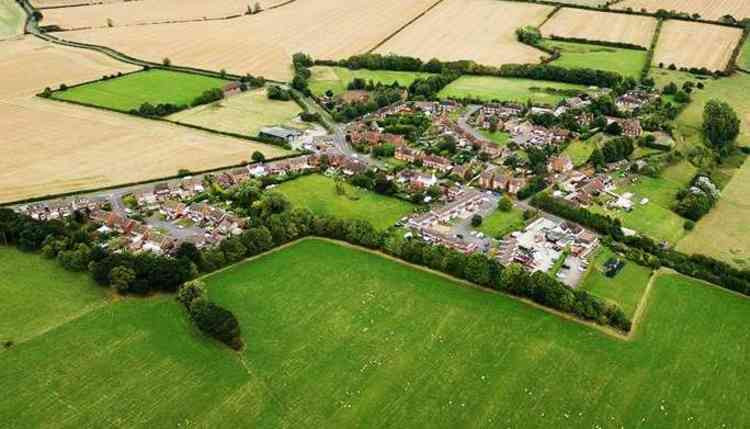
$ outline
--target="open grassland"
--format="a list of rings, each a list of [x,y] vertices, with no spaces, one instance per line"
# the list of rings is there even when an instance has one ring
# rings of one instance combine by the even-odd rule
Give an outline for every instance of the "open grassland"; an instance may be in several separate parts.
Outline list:
[[[525,25],[540,25],[553,9],[549,6],[492,0],[444,0],[443,2],[382,46],[376,51],[384,54],[393,53],[421,58],[426,61],[435,58],[443,60],[473,60],[480,64],[499,65],[510,63],[536,63],[547,54],[518,42],[515,33],[516,29]]]
[[[0,288],[3,298],[0,302],[0,342],[11,341],[17,344],[44,333],[68,321],[76,318],[109,302],[106,289],[98,287],[84,274],[76,274],[65,271],[53,260],[47,260],[38,255],[22,253],[14,248],[0,246]]]
[[[256,15],[229,20],[158,25],[119,27],[109,29],[87,30],[61,33],[67,39],[107,46],[138,58],[159,62],[165,57],[169,57],[173,64],[216,70],[225,69],[229,72],[240,74],[250,73],[276,79],[285,80],[291,77],[291,56],[297,52],[305,52],[316,58],[342,58],[368,51],[432,5],[437,0],[416,0],[408,2],[389,0],[374,2],[367,0],[351,0],[344,2],[338,0],[300,1]]]
[[[113,79],[95,82],[62,91],[54,92],[52,98],[57,99],[79,102],[127,112],[140,106],[145,103],[155,105],[163,103],[169,103],[177,105],[188,105],[205,91],[210,89],[223,88],[229,81],[217,78],[156,69],[126,75]]]
[[[600,41],[626,43],[646,48],[650,46],[657,23],[656,19],[650,17],[576,9],[563,8],[542,26],[541,30],[544,37],[556,36],[561,37],[583,39],[591,41]]]
[[[267,96],[266,89],[253,90],[213,103],[173,114],[167,118],[171,120],[226,132],[251,136],[256,136],[263,127],[278,125],[299,127],[303,123],[296,123],[292,120],[303,111],[295,101],[282,101],[270,100]]]
[[[714,20],[718,20],[722,17],[728,14],[736,18],[738,21],[750,16],[750,4],[745,0],[626,0],[614,3],[610,8],[617,9],[626,9],[630,8],[637,11],[644,9],[650,12],[656,12],[661,9],[682,12],[692,15],[698,13],[703,19]]]
[[[647,60],[647,52],[642,50],[617,48],[591,44],[575,43],[550,40],[546,40],[542,43],[549,48],[557,48],[561,53],[561,57],[551,63],[555,65],[568,68],[588,68],[615,72],[627,77],[638,78]]]
[[[608,209],[602,206],[594,205],[590,208],[593,213],[600,213],[615,218],[620,219],[623,227],[627,228],[646,235],[657,240],[665,240],[672,244],[676,243],[685,235],[684,226],[685,220],[670,209],[650,201],[645,205],[640,204],[641,196],[637,194],[633,199],[634,204],[632,211],[628,212],[618,209]],[[624,193],[625,190],[618,190]]]
[[[26,15],[22,8],[17,4],[15,0],[0,0],[0,40],[5,39],[23,34],[26,17]]]
[[[7,428],[118,426],[134,428],[187,426],[202,427],[522,427],[527,428],[578,427],[627,428],[744,427],[750,425],[747,395],[726,393],[743,392],[750,380],[750,335],[745,327],[750,301],[678,276],[663,275],[654,282],[644,316],[632,341],[622,341],[503,296],[457,286],[452,281],[360,251],[313,239],[207,278],[211,298],[232,310],[241,322],[246,348],[236,354],[197,333],[172,297],[123,300],[88,314],[32,340],[0,353],[0,377],[6,381],[0,401],[0,419]]]
[[[741,39],[742,33],[741,29],[676,20],[668,20],[663,25],[654,54],[653,65],[663,63],[665,67],[673,64],[678,67],[699,68],[704,67],[712,71],[725,69],[731,57],[734,50]]]
[[[619,257],[608,248],[602,247],[592,261],[585,278],[579,287],[608,301],[618,304],[628,316],[632,318],[641,300],[651,276],[651,270],[628,260],[623,269],[619,271],[617,275],[613,277],[606,276],[604,266],[609,259]]]
[[[306,176],[283,183],[273,190],[285,195],[295,207],[306,207],[316,214],[323,214],[334,215],[341,218],[366,220],[379,229],[385,229],[391,226],[401,218],[411,213],[414,207],[412,204],[396,198],[387,197],[379,194],[354,187],[344,183],[345,195],[338,195],[336,188],[336,182],[332,179],[325,176],[315,174]]]
[[[496,210],[490,215],[483,219],[482,224],[476,229],[491,238],[500,238],[514,231],[523,229],[525,222],[523,218],[523,210],[513,207],[512,211],[506,212]]]
[[[464,98],[469,97],[489,101],[495,100],[525,102],[530,99],[535,103],[546,104],[555,104],[565,97],[563,95],[551,93],[545,90],[553,89],[576,90],[586,90],[584,86],[572,84],[524,79],[507,78],[480,76],[463,76],[444,88],[438,95],[442,98]]]
[[[688,185],[692,177],[684,182],[672,180],[664,177],[655,178],[643,175],[638,177],[638,182],[626,186],[621,190],[624,192],[630,192],[636,194],[638,201],[642,198],[648,198],[650,202],[661,206],[668,209],[674,205],[677,193]]]
[[[365,69],[355,70],[339,67],[316,66],[311,68],[312,75],[309,82],[310,89],[315,95],[320,96],[324,95],[329,90],[336,94],[344,93],[347,89],[347,86],[353,79],[358,78],[377,83],[389,85],[397,81],[402,86],[408,87],[417,78],[429,76],[427,73],[411,72],[403,72],[379,70],[374,71]]]

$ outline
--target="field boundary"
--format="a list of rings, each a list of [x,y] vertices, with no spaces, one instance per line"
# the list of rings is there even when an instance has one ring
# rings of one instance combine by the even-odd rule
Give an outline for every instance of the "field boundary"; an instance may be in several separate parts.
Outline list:
[[[438,0],[430,6],[425,10],[410,20],[384,39],[379,42],[372,48],[364,52],[367,54],[371,54],[376,50],[381,47],[417,21],[435,8],[445,0]]]

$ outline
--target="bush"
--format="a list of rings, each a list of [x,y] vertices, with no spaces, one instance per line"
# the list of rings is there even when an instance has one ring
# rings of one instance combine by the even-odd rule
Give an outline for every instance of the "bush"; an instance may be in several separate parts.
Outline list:
[[[224,98],[224,94],[223,89],[215,88],[204,91],[201,95],[197,97],[191,102],[191,106],[193,107],[218,101]]]
[[[180,287],[176,299],[189,310],[193,302],[194,301],[199,298],[204,298],[206,295],[206,291],[205,284],[199,280],[193,280],[195,281],[187,282]]]
[[[499,200],[498,205],[498,210],[499,210],[503,212],[509,212],[512,210],[513,204],[511,200],[505,196],[504,196]]]
[[[483,223],[483,219],[481,215],[477,214],[476,214],[472,216],[471,221],[471,225],[474,227],[479,227]]]
[[[286,90],[277,85],[270,85],[267,90],[267,94],[268,98],[272,100],[285,101],[289,101],[291,98],[289,91]]]
[[[691,231],[693,230],[695,226],[695,222],[691,220],[686,220],[683,226],[686,231]]]
[[[189,309],[191,318],[199,329],[208,335],[218,340],[236,350],[242,349],[242,345],[241,333],[239,323],[233,313],[204,298],[199,298],[192,301]]]

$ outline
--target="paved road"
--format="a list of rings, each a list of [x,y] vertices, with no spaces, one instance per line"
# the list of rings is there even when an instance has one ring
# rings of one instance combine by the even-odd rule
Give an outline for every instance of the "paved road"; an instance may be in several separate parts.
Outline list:
[[[485,136],[482,136],[480,132],[473,127],[468,124],[468,119],[476,112],[482,107],[478,105],[468,105],[466,112],[459,117],[457,124],[461,129],[470,134],[476,138],[482,140],[486,140]]]

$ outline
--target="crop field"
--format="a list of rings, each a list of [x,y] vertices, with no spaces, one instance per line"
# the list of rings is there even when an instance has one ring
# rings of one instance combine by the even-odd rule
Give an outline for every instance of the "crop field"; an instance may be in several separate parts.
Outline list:
[[[140,106],[145,103],[156,105],[162,103],[169,103],[177,105],[188,105],[205,91],[210,89],[221,88],[229,82],[222,79],[185,73],[154,69],[127,75],[113,79],[95,82],[62,91],[55,91],[51,98],[79,102],[127,112]]]
[[[651,276],[651,270],[634,262],[627,260],[624,268],[611,278],[605,275],[604,265],[609,260],[617,255],[608,248],[602,247],[591,263],[584,279],[579,288],[587,291],[608,301],[618,304],[628,316],[632,318],[645,291]]]
[[[482,225],[475,229],[490,237],[498,239],[514,231],[522,229],[525,225],[525,222],[523,218],[523,211],[515,207],[511,211],[507,212],[496,210],[490,215],[483,219]]]
[[[9,38],[23,34],[26,17],[25,13],[23,11],[14,0],[0,0],[0,40]]]
[[[72,7],[76,5],[95,5],[103,3],[105,4],[112,3],[116,3],[126,1],[124,0],[30,0],[31,5],[39,9],[51,8],[60,7]]]
[[[480,76],[463,76],[444,88],[438,95],[442,98],[459,98],[472,97],[487,101],[495,100],[525,102],[530,99],[535,103],[544,104],[556,104],[565,96],[552,93],[548,90],[576,90],[585,91],[585,87],[580,85],[524,79],[507,78]]]
[[[309,175],[283,183],[273,190],[285,195],[294,206],[307,208],[317,214],[328,214],[343,218],[366,220],[379,229],[385,229],[391,226],[401,218],[412,213],[414,207],[411,203],[395,198],[389,197],[344,184],[345,195],[338,195],[334,179],[319,175]]]
[[[700,68],[704,67],[712,71],[725,69],[735,48],[741,39],[742,33],[740,29],[714,25],[675,20],[668,20],[663,25],[661,32],[654,54],[653,65],[662,63],[666,66],[674,64],[678,67],[693,67]]]
[[[227,350],[197,333],[172,297],[120,300],[0,353],[0,377],[6,381],[0,401],[0,418],[9,429],[24,426],[88,427],[101,425],[130,427],[219,426],[288,427],[526,427],[745,427],[750,425],[746,396],[725,394],[744,391],[748,381],[750,337],[742,322],[750,308],[750,301],[678,276],[660,275],[653,284],[645,314],[632,341],[617,340],[588,327],[565,320],[505,296],[457,286],[453,281],[370,254],[320,240],[308,240],[254,261],[243,263],[206,279],[212,299],[234,311],[240,321],[247,346],[239,354]],[[664,355],[674,364],[664,365]]]
[[[173,64],[213,70],[225,69],[231,73],[242,74],[248,73],[286,81],[291,77],[291,56],[297,52],[305,52],[316,58],[338,59],[368,51],[433,4],[437,0],[416,0],[408,2],[389,0],[374,2],[367,0],[322,0],[318,1],[300,1],[255,15],[229,20],[158,25],[135,26],[65,32],[64,39],[107,46],[135,57],[160,63],[167,56]]]
[[[48,260],[38,255],[22,253],[14,248],[0,246],[0,290],[3,294],[3,298],[0,302],[0,342],[11,341],[17,344],[44,333],[66,322],[104,305],[109,301],[107,290],[96,286],[85,274],[75,274],[64,270],[53,260]]]
[[[365,69],[355,70],[339,67],[316,66],[311,68],[312,75],[309,82],[310,89],[316,96],[321,96],[330,90],[335,94],[339,94],[347,91],[347,86],[353,79],[358,78],[389,85],[394,82],[398,82],[402,86],[408,87],[413,81],[421,77],[430,76],[427,73],[378,70],[374,71]]]
[[[226,132],[251,136],[256,136],[263,127],[279,125],[300,127],[304,123],[292,121],[303,111],[295,101],[278,101],[268,99],[265,89],[252,90],[214,103],[197,107],[171,115],[167,118],[177,122],[190,124]]]
[[[714,20],[718,20],[722,17],[728,14],[740,21],[744,18],[750,17],[750,3],[744,0],[626,0],[614,3],[610,8],[617,9],[624,9],[631,8],[637,11],[644,9],[650,12],[655,12],[661,9],[688,13],[691,15],[698,13],[703,19]]]
[[[541,57],[548,56],[543,52],[518,42],[515,33],[519,26],[541,24],[553,9],[549,6],[491,0],[445,0],[424,16],[379,48],[377,52],[385,54],[392,53],[416,57],[426,61],[436,57],[442,60],[471,60],[488,65],[501,65],[507,63],[538,63]]]
[[[647,52],[642,50],[617,48],[599,45],[567,42],[550,40],[546,40],[542,43],[547,47],[560,49],[561,57],[551,63],[555,65],[568,68],[588,68],[615,72],[627,77],[638,78],[647,60]]]
[[[544,37],[556,36],[561,37],[583,39],[591,41],[600,41],[626,43],[646,48],[650,46],[657,23],[656,19],[650,17],[576,9],[563,8],[542,26],[541,30]]]

